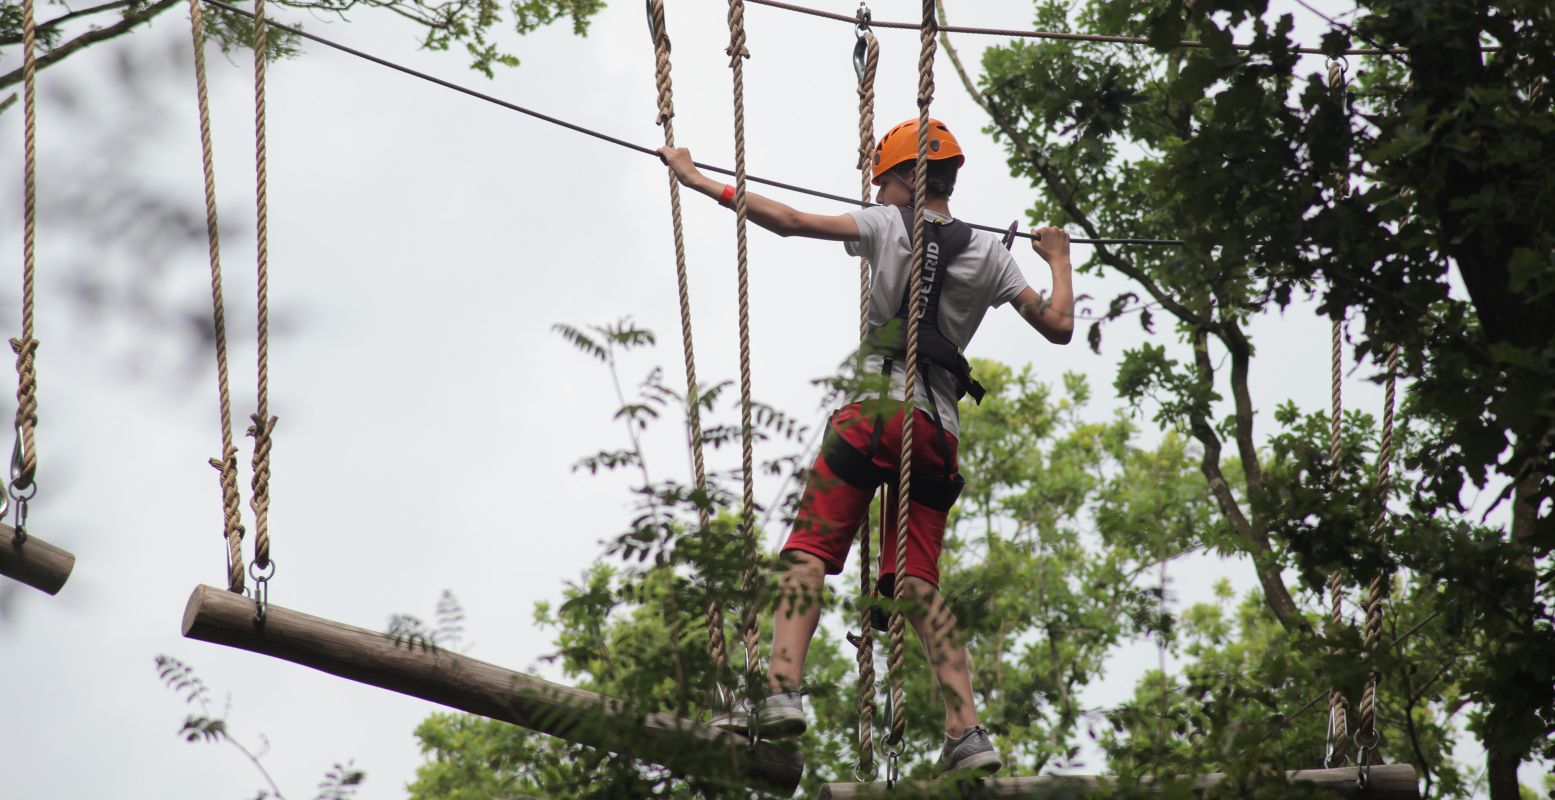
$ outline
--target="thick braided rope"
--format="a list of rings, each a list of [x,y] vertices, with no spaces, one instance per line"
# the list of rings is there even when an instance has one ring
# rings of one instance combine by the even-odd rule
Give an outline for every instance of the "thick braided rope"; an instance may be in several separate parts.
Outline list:
[[[1342,476],[1342,395],[1341,384],[1342,362],[1342,322],[1336,318],[1332,325],[1330,358],[1331,396],[1330,442],[1331,484],[1337,489]],[[1329,693],[1329,714],[1328,749],[1325,766],[1331,766],[1344,758],[1347,747],[1348,726],[1347,721],[1348,700],[1338,687],[1331,687]],[[1336,629],[1345,623],[1342,606],[1343,575],[1337,570],[1329,576],[1327,587],[1330,600],[1330,621]],[[1342,62],[1331,59],[1328,70],[1329,87],[1336,92],[1343,92],[1345,80]],[[1336,199],[1348,194],[1348,176],[1341,170],[1335,174]]]
[[[37,458],[35,436],[37,413],[35,354],[38,344],[34,337],[35,238],[36,218],[36,140],[35,81],[36,65],[35,48],[36,32],[33,0],[24,0],[22,5],[24,58],[23,72],[24,156],[24,206],[22,328],[20,336],[9,341],[17,357],[15,363],[18,379],[15,425],[23,447],[23,457],[19,472],[13,479],[14,489],[23,490],[32,485],[36,470]]]
[[[1359,707],[1359,732],[1366,740],[1363,754],[1376,744],[1376,716],[1377,694],[1380,673],[1374,661],[1380,642],[1382,630],[1382,612],[1388,589],[1388,574],[1380,568],[1370,581],[1365,606],[1365,623],[1363,633],[1363,656],[1371,666]],[[1387,497],[1390,490],[1398,347],[1390,348],[1386,364],[1387,374],[1376,480],[1376,490],[1379,503],[1379,514],[1373,528],[1374,535],[1380,544],[1385,544],[1387,539]]]
[[[260,569],[268,568],[270,561],[270,539],[268,529],[270,462],[272,443],[271,435],[277,420],[268,413],[268,229],[265,77],[267,45],[263,0],[255,0],[255,37],[254,42],[256,161],[257,256],[257,404],[247,434],[254,439],[250,505],[253,512],[255,529],[254,562]]]
[[[687,386],[686,399],[695,488],[699,495],[706,495],[706,485],[700,416],[700,401],[695,366],[682,214],[678,180],[671,170],[668,179],[674,245],[684,362]],[[649,0],[649,15],[654,41],[659,112],[656,122],[663,127],[665,147],[675,147],[673,121],[674,114],[670,56],[671,45],[666,29],[663,0]],[[709,603],[705,616],[709,642],[709,653],[721,677],[727,670],[727,656],[722,613],[716,599]],[[710,525],[710,510],[705,506],[699,510],[699,527],[705,531]]]
[[[900,602],[905,599],[906,556],[910,511],[911,476],[918,356],[918,327],[922,310],[921,284],[925,247],[925,207],[927,200],[927,168],[929,113],[934,93],[933,62],[937,49],[937,34],[933,0],[923,0],[918,95],[919,115],[917,159],[915,165],[912,263],[909,280],[909,300],[904,367],[904,385],[898,497],[894,599],[898,601],[889,621],[890,651],[889,664],[893,713],[890,741],[898,744],[904,740],[906,727],[904,674],[905,622]]]
[[[878,41],[872,32],[866,30],[863,35],[866,49],[863,73],[858,82],[859,108],[859,151],[857,167],[860,171],[861,188],[860,193],[861,204],[867,206],[870,202],[872,182],[872,158],[874,147],[874,85],[878,67],[879,55]],[[871,284],[868,257],[860,255],[860,336],[861,340],[867,335],[869,302]]]
[[[876,707],[875,696],[874,635],[870,598],[872,594],[870,529],[867,513],[859,528],[860,562],[860,610],[858,644],[856,659],[858,674],[858,756],[857,769],[860,774],[872,773],[874,769],[873,721]],[[859,78],[859,155],[857,167],[860,171],[862,202],[867,204],[870,199],[872,180],[872,156],[874,144],[874,83],[877,72],[879,56],[878,42],[873,33],[866,30],[863,34],[865,45],[864,69]],[[860,256],[860,341],[867,336],[871,281],[868,258]]]
[[[732,73],[735,164],[735,188],[734,202],[737,247],[738,317],[741,405],[742,468],[743,484],[741,523],[743,535],[749,544],[749,564],[742,581],[748,597],[741,619],[741,635],[748,672],[755,674],[759,663],[759,605],[753,594],[758,578],[758,548],[756,540],[754,482],[752,406],[752,374],[750,353],[747,226],[743,65],[749,55],[743,21],[744,0],[730,0],[727,18],[730,33],[730,43],[727,49]]]
[[[1340,462],[1342,455],[1341,429],[1342,407],[1341,377],[1342,357],[1341,352],[1342,324],[1337,320],[1332,324],[1331,347],[1331,411],[1330,442],[1331,484],[1337,488],[1343,471]],[[1347,698],[1339,688],[1331,686],[1328,699],[1329,706],[1328,759],[1331,763],[1343,759],[1346,748],[1347,730]],[[1342,604],[1343,594],[1343,577],[1337,569],[1328,577],[1327,588],[1330,601],[1330,621],[1336,629],[1345,623]]]
[[[237,481],[236,449],[233,443],[226,343],[225,316],[222,289],[215,182],[204,54],[204,32],[201,0],[190,0],[190,16],[193,41],[201,142],[213,309],[213,324],[217,361],[217,372],[222,440],[222,456],[209,462],[220,474],[224,516],[224,536],[228,544],[229,590],[240,594],[245,586],[241,547],[244,531],[241,521],[241,504]]]

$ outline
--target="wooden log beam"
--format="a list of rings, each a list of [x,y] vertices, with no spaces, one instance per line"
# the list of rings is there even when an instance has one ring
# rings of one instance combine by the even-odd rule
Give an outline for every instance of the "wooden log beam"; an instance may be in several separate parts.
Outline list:
[[[57,594],[71,574],[75,561],[74,555],[30,534],[19,544],[14,530],[11,526],[0,524],[0,574],[38,589],[52,595]]]
[[[753,748],[744,737],[663,713],[640,713],[616,700],[515,672],[445,650],[397,641],[390,636],[270,605],[263,626],[255,624],[255,601],[249,598],[204,585],[197,587],[188,601],[182,624],[183,636],[279,658],[339,676],[670,768],[678,773],[703,777],[729,776],[791,794],[803,775],[803,758],[797,749],[764,742]]]
[[[1116,780],[1108,776],[1048,776],[953,781],[903,781],[890,791],[884,783],[829,783],[822,786],[818,795],[819,800],[852,800],[856,798],[946,798],[969,799],[1020,798],[1030,800],[1076,800],[1115,789]],[[1376,765],[1370,769],[1366,790],[1358,788],[1358,768],[1293,771],[1286,776],[1291,783],[1302,783],[1337,796],[1381,800],[1418,800],[1420,796],[1417,775],[1411,764]],[[1198,795],[1226,780],[1222,773],[1196,776],[1191,783],[1193,794]],[[1137,791],[1153,791],[1148,783],[1133,788]]]

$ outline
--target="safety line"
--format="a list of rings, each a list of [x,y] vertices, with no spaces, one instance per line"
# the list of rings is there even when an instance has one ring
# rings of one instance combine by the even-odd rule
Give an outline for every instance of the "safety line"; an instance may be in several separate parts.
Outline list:
[[[659,158],[656,150],[512,103],[468,87],[420,71],[276,21],[266,20],[267,27],[277,29],[460,93],[644,154]],[[777,188],[857,206],[870,207],[877,204],[861,202],[857,199],[747,174],[746,180]],[[1117,238],[1072,238],[1071,242],[1083,244],[1120,245],[1182,245],[1184,240],[1134,237]],[[203,0],[206,4],[253,20],[253,13],[218,0]],[[728,176],[734,176],[734,170],[700,162],[692,162],[700,169]],[[1008,229],[968,222],[972,228],[1001,235],[1007,234]],[[1035,235],[1017,230],[1013,234],[1019,238],[1035,239]]]
[[[939,32],[997,36],[1013,38],[1029,38],[1141,45],[1151,45],[1150,40],[1145,37],[1120,35],[1090,34],[1055,31],[943,25],[937,25]],[[857,25],[858,17],[776,0],[749,0],[751,3]],[[1342,50],[1343,55],[1395,55],[1407,52],[1404,48],[1385,48],[1373,47]],[[870,20],[870,27],[910,30],[920,29],[919,23]],[[1180,40],[1175,45],[1186,48],[1207,48],[1211,46],[1199,40]],[[1303,54],[1330,55],[1320,48],[1298,47],[1292,49]],[[1498,45],[1481,45],[1481,52],[1492,52],[1502,50]],[[1251,44],[1231,43],[1232,48],[1245,51],[1253,49]]]

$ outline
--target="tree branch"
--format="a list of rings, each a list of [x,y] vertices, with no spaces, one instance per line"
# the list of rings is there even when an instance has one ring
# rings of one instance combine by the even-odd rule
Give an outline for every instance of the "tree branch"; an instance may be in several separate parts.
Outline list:
[[[1266,531],[1248,519],[1238,503],[1220,467],[1221,441],[1203,412],[1194,411],[1189,413],[1189,430],[1205,449],[1200,468],[1224,516],[1247,545],[1269,607],[1284,628],[1295,631],[1309,631],[1310,627],[1284,584],[1278,566],[1270,560],[1272,549]],[[1200,326],[1192,333],[1196,372],[1202,387],[1212,386],[1214,381],[1214,367],[1209,357],[1207,345],[1207,327],[1201,319]]]
[[[1218,337],[1229,350],[1231,363],[1231,383],[1235,412],[1235,437],[1249,493],[1255,495],[1263,491],[1264,479],[1253,432],[1254,411],[1249,388],[1249,378],[1251,347],[1244,333],[1234,318],[1224,318],[1217,327]],[[1223,313],[1227,313],[1226,306],[1222,304]],[[1259,515],[1255,509],[1255,518]]]
[[[1089,238],[1103,238],[1103,234],[1093,220],[1074,201],[1074,181],[1066,181],[1041,153],[1035,151],[1018,133],[1017,127],[1009,121],[988,96],[976,87],[947,34],[942,31],[940,40],[964,88],[1021,155],[1033,168],[1067,215],[1083,228]],[[1104,264],[1117,270],[1141,286],[1155,301],[1179,319],[1191,324],[1198,318],[1191,309],[1176,300],[1144,271],[1105,245],[1097,243],[1094,247],[1097,258]],[[942,0],[935,1],[941,27],[948,26]]]
[[[119,22],[107,27],[88,31],[63,45],[36,59],[36,68],[42,69],[60,61],[87,46],[122,35],[146,22],[175,5],[179,0],[160,0],[158,2],[132,14],[124,16]],[[0,77],[0,90],[22,80],[23,68],[19,68]]]
[[[71,19],[95,14],[104,11],[131,5],[134,0],[114,0],[114,1],[90,8],[72,11],[50,20],[44,22],[36,26],[36,31],[41,34],[47,32]],[[22,43],[23,39],[21,35],[0,37],[0,46],[14,45]]]

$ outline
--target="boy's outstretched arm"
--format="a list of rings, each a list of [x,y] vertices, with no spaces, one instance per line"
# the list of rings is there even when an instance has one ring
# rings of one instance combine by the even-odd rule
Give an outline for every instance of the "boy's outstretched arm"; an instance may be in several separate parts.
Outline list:
[[[1052,272],[1052,293],[1050,298],[1044,298],[1029,286],[1015,298],[1012,305],[1029,324],[1051,342],[1058,344],[1067,344],[1072,340],[1074,318],[1073,313],[1074,302],[1069,234],[1061,228],[1047,227],[1033,231],[1032,247],[1048,264]]]
[[[802,212],[784,204],[747,190],[746,199],[748,219],[763,228],[783,236],[795,235],[819,239],[842,241],[857,241],[861,236],[856,222],[851,215],[821,215]],[[682,185],[715,199],[722,199],[726,184],[703,175],[695,166],[688,149],[661,147],[658,151],[661,157],[674,172]]]

